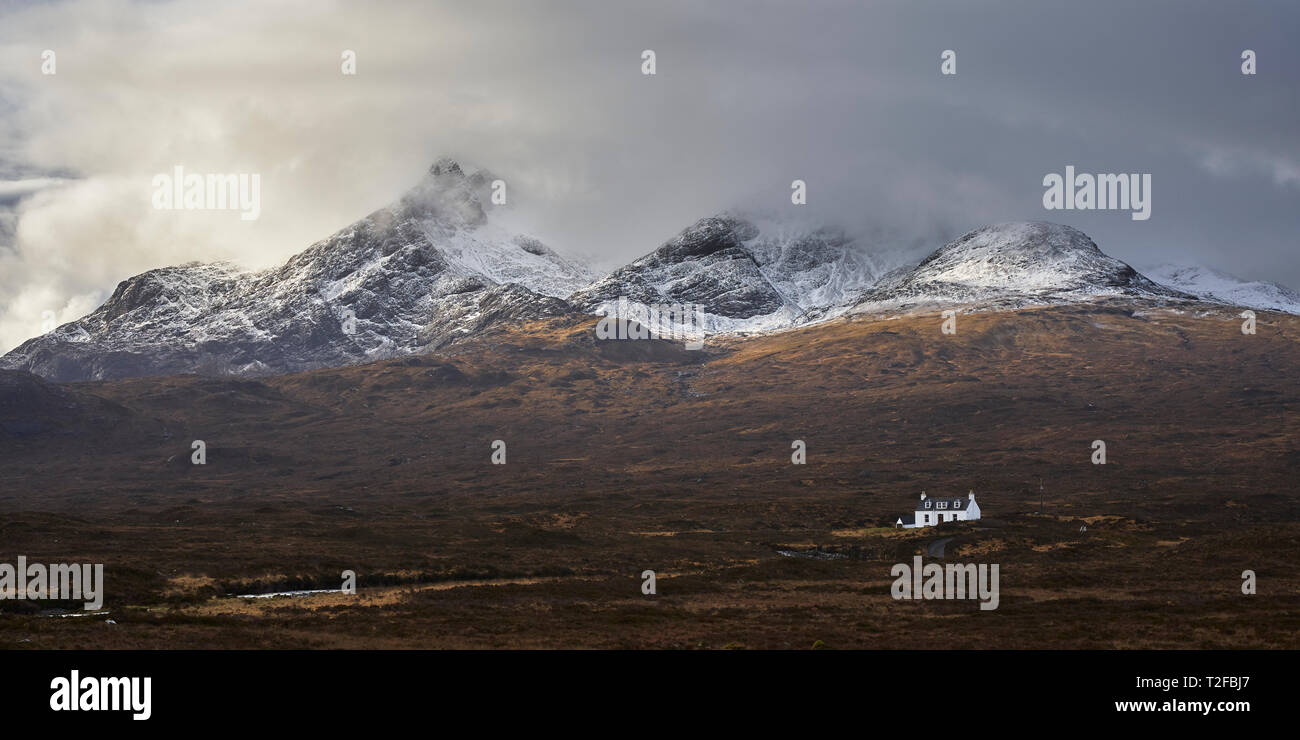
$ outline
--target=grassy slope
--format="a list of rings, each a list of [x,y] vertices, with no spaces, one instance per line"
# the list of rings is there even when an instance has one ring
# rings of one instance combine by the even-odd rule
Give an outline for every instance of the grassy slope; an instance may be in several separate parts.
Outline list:
[[[659,342],[595,343],[590,324],[542,323],[433,356],[250,381],[172,377],[75,386],[135,411],[136,419],[101,430],[8,443],[0,453],[0,557],[106,563],[115,624],[10,614],[0,618],[0,647],[808,647],[818,638],[832,647],[1300,647],[1300,538],[1297,349],[1300,318],[1261,313],[1258,335],[1243,336],[1231,314],[1205,317],[1056,308],[960,316],[956,336],[940,335],[938,317],[846,322],[712,346],[702,355]],[[1001,607],[982,613],[973,602],[895,602],[889,597],[890,567],[949,533],[948,561],[1000,563]],[[879,527],[910,508],[920,491],[978,495],[986,521],[905,534]],[[248,601],[213,598],[230,590],[336,585],[345,567],[362,575],[362,596]],[[833,561],[781,557],[776,550],[816,548],[846,555]],[[659,595],[641,596],[638,574],[647,567],[659,572]],[[189,440],[208,444],[208,466],[189,465]],[[1239,593],[1244,568],[1258,572],[1259,595]],[[508,464],[488,464],[494,439],[508,442]],[[808,465],[789,464],[793,439],[807,442]],[[1090,464],[1093,439],[1108,442],[1108,465]]]

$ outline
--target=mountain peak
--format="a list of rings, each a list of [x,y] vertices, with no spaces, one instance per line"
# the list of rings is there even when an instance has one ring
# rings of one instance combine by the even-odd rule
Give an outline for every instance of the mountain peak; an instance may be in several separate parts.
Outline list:
[[[963,252],[1000,253],[1018,252],[1057,259],[1080,253],[1090,256],[1103,255],[1099,247],[1084,232],[1066,225],[1042,221],[1005,222],[986,226],[971,231],[937,251],[934,256],[944,253]]]
[[[447,175],[459,176],[464,177],[464,171],[458,162],[454,159],[444,155],[432,164],[429,169],[429,175],[436,177]]]
[[[452,228],[479,227],[486,223],[486,213],[483,207],[485,193],[483,184],[476,178],[467,175],[460,163],[449,157],[442,157],[435,162],[421,180],[403,195],[395,207],[399,218],[412,218],[418,220],[433,220]]]
[[[608,312],[623,298],[642,305],[688,303],[695,305],[696,320],[706,332],[765,331],[788,327],[803,320],[810,310],[821,310],[845,303],[873,281],[879,272],[873,259],[850,237],[834,229],[756,218],[733,211],[700,219],[646,255],[613,272],[569,298],[571,303],[592,313]]]
[[[193,264],[155,269],[122,282],[109,300],[89,315],[26,342],[0,360],[0,367],[27,370],[55,380],[82,380],[179,373],[251,375],[334,366],[420,352],[521,320],[559,315],[572,309],[561,298],[590,282],[591,274],[534,238],[488,218],[491,207],[474,176],[467,176],[458,162],[444,157],[394,204],[378,210],[301,251],[280,266],[249,274],[225,264]]]
[[[1123,262],[1106,255],[1087,234],[1067,225],[1033,221],[990,225],[972,231],[936,250],[912,269],[892,274],[865,293],[859,305],[882,306],[995,302],[1001,304],[1026,305],[1043,301],[1082,300],[1110,296],[1187,299],[1192,296],[1156,284]]]
[[[1131,267],[1104,254],[1091,238],[1073,227],[1048,222],[1034,221],[997,224],[976,229],[940,248],[920,263],[915,272],[929,280],[953,283],[969,287],[994,288],[1033,292],[1072,289],[1085,285],[1127,286],[1137,274]]]

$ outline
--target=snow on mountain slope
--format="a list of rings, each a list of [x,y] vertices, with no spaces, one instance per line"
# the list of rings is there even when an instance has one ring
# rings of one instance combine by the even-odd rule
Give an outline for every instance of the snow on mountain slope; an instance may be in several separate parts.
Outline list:
[[[283,266],[252,274],[226,264],[192,264],[149,271],[124,281],[105,304],[87,316],[27,342],[0,359],[0,367],[23,369],[54,380],[81,380],[190,372],[209,374],[249,374],[291,371],[346,364],[427,350],[497,322],[571,313],[561,298],[589,282],[591,275],[529,236],[514,234],[494,222],[483,205],[490,177],[481,171],[467,175],[454,161],[442,159],[395,204],[371,214],[289,259]]]
[[[1300,314],[1300,294],[1278,283],[1263,281],[1246,281],[1226,273],[1202,266],[1180,266],[1164,264],[1142,269],[1150,278],[1164,285],[1196,296],[1202,299],[1250,308]]]
[[[1072,227],[1042,222],[1011,223],[979,228],[938,249],[914,266],[902,266],[907,250],[881,250],[840,230],[750,214],[731,213],[701,219],[650,253],[592,283],[590,273],[533,238],[513,231],[484,207],[491,176],[482,171],[466,174],[457,163],[443,158],[402,198],[300,252],[279,267],[252,274],[229,264],[189,264],[152,270],[122,282],[107,302],[87,316],[27,342],[0,359],[0,368],[20,369],[58,381],[194,372],[206,374],[261,374],[342,365],[429,350],[509,322],[577,313],[608,314],[626,296],[637,319],[646,305],[692,304],[699,307],[692,329],[695,334],[772,332],[853,313],[929,310],[937,306],[974,305],[992,309],[1111,300],[1181,304],[1204,300],[1300,313],[1300,296],[1276,284],[1246,282],[1202,268],[1171,268],[1158,272],[1171,287],[1154,282],[1124,263],[1105,255],[1089,237]]]
[[[790,327],[803,321],[809,311],[841,303],[870,285],[883,270],[881,261],[867,253],[854,239],[835,229],[813,227],[735,214],[725,214],[701,219],[652,252],[615,271],[569,297],[569,303],[590,313],[610,312],[621,296],[643,305],[686,303],[699,305],[696,323],[705,333],[765,331]]]
[[[1017,222],[979,228],[940,248],[912,269],[892,272],[863,294],[851,312],[857,313],[943,304],[986,304],[992,307],[1012,307],[1118,298],[1183,301],[1194,297],[1151,281],[1125,263],[1105,255],[1090,238],[1073,227],[1043,222]]]

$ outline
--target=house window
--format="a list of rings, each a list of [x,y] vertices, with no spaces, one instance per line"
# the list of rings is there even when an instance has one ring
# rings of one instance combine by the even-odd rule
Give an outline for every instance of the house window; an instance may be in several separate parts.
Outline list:
[[[930,515],[928,514],[924,514],[923,517],[923,521],[926,525],[930,523]]]
[[[939,502],[937,508],[939,509],[943,509],[947,508],[947,502]]]
[[[925,504],[925,506],[927,509],[931,507],[931,502],[927,501]]]

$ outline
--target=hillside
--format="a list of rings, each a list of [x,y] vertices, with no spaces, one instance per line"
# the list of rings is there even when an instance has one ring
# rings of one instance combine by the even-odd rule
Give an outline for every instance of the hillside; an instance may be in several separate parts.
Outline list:
[[[428,356],[243,381],[187,377],[124,380],[77,386],[141,416],[164,418],[175,436],[125,455],[104,455],[52,434],[29,451],[0,447],[0,478],[24,481],[0,498],[0,526],[13,552],[107,563],[116,626],[90,620],[0,621],[0,639],[48,647],[723,647],[805,647],[819,639],[834,647],[913,647],[916,632],[941,623],[956,647],[1173,647],[1295,648],[1300,592],[1290,564],[1299,554],[1296,423],[1299,317],[1261,313],[1258,335],[1242,335],[1232,310],[1206,316],[1165,309],[1135,311],[1087,305],[962,315],[955,335],[941,335],[939,316],[845,320],[688,351],[664,342],[595,341],[592,320],[560,318],[453,345]],[[955,603],[896,603],[888,597],[889,566],[920,551],[937,533],[881,529],[921,492],[977,492],[986,520],[953,528],[948,558],[1002,564],[1002,606],[990,614]],[[223,594],[334,586],[345,567],[361,573],[364,598],[346,601],[335,595],[249,602]],[[639,573],[659,572],[659,598],[641,596]],[[1241,597],[1240,573],[1257,571],[1262,595]],[[188,441],[208,444],[207,466],[188,464]],[[807,443],[808,464],[790,464],[791,442]],[[1107,442],[1108,464],[1091,465],[1091,444]],[[508,445],[507,464],[491,465],[492,442]]]

